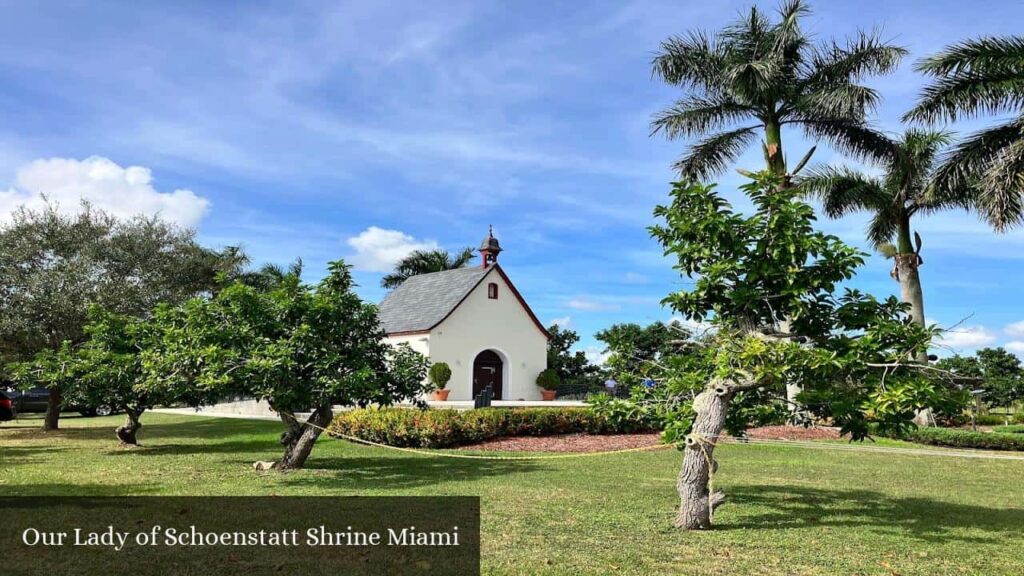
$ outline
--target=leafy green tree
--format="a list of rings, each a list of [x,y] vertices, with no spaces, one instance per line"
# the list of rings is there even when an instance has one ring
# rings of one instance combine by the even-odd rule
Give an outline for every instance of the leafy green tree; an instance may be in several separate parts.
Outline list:
[[[89,321],[85,327],[86,341],[77,348],[66,342],[57,351],[43,350],[31,360],[13,365],[16,382],[26,387],[35,386],[60,387],[67,402],[87,406],[108,405],[115,410],[125,412],[125,422],[114,431],[121,444],[138,445],[137,435],[142,426],[140,419],[144,412],[156,405],[183,403],[192,406],[213,403],[219,399],[219,391],[208,389],[204,390],[180,379],[147,378],[142,359],[159,339],[168,307],[162,307],[151,320],[110,313],[94,306],[89,311]]]
[[[910,317],[921,326],[925,325],[924,301],[919,269],[923,261],[920,255],[922,243],[920,235],[913,230],[912,219],[942,210],[959,208],[962,194],[936,185],[935,170],[939,156],[950,141],[949,133],[914,129],[907,131],[900,140],[891,142],[887,150],[880,150],[878,156],[886,159],[877,163],[885,172],[878,176],[849,168],[825,167],[816,169],[799,181],[801,188],[822,201],[824,210],[829,217],[838,218],[856,212],[869,212],[872,218],[867,231],[868,240],[881,252],[895,261],[891,276],[900,283],[902,300],[910,305]],[[926,362],[927,351],[922,349],[919,353]]]
[[[88,310],[93,304],[113,313],[143,317],[159,302],[179,302],[199,294],[208,294],[216,288],[216,278],[232,269],[239,252],[218,252],[199,246],[193,231],[176,227],[155,217],[138,216],[124,221],[84,203],[76,215],[68,215],[50,204],[38,210],[18,209],[10,221],[0,225],[0,342],[5,361],[31,358],[42,350],[58,351],[66,341],[74,349],[84,341]],[[44,429],[58,428],[62,395],[61,386],[53,385]]]
[[[575,387],[588,387],[592,384],[599,384],[599,368],[589,363],[584,351],[572,349],[581,339],[575,331],[554,324],[547,329],[550,335],[547,347],[547,366],[556,372],[562,384]]]
[[[880,97],[874,89],[860,83],[867,76],[892,72],[907,50],[882,41],[877,34],[858,32],[841,44],[834,41],[815,42],[802,28],[800,20],[811,12],[803,0],[787,0],[778,9],[778,21],[773,21],[754,5],[748,13],[713,36],[699,30],[665,40],[653,62],[653,75],[686,91],[686,95],[670,107],[656,114],[651,124],[652,133],[661,133],[670,139],[700,138],[674,166],[685,179],[706,180],[719,174],[751,145],[759,133],[763,133],[762,146],[768,170],[782,177],[788,170],[783,148],[783,128],[798,127],[807,137],[826,141],[839,150],[855,157],[871,157],[886,146],[886,140],[867,125],[867,114],[876,108]]]
[[[396,288],[411,276],[462,268],[466,266],[474,257],[474,252],[472,248],[468,247],[453,255],[444,250],[418,250],[411,253],[396,264],[393,272],[383,277],[381,283],[382,287],[388,289]]]
[[[661,222],[649,229],[682,274],[694,280],[690,289],[671,294],[662,301],[689,320],[712,322],[718,330],[705,338],[704,374],[710,377],[697,389],[693,376],[672,372],[673,361],[663,362],[669,370],[663,395],[666,439],[680,444],[684,453],[678,484],[681,503],[675,526],[687,529],[709,529],[714,509],[724,501],[724,493],[709,491],[710,476],[718,465],[714,458],[714,446],[725,428],[736,430],[749,423],[739,420],[732,406],[743,398],[784,398],[787,382],[801,385],[800,403],[819,417],[831,419],[854,439],[866,438],[871,424],[883,430],[901,430],[909,427],[917,409],[954,402],[916,363],[907,360],[908,352],[927,346],[933,332],[905,320],[905,305],[892,298],[881,302],[853,290],[836,297],[839,284],[851,278],[865,256],[834,237],[815,230],[813,209],[799,200],[800,191],[780,186],[780,177],[765,172],[741,188],[756,210],[748,217],[735,212],[713,187],[694,183],[675,183],[669,204],[654,209]],[[783,319],[793,327],[792,332],[780,330]]]
[[[939,360],[936,364],[936,368],[948,371],[959,377],[979,379],[979,384],[984,393],[982,399],[992,407],[1008,407],[1024,398],[1024,369],[1019,358],[1001,347],[996,348],[986,348],[978,350],[975,355],[966,357],[957,355]]]
[[[164,309],[158,320],[165,325],[157,345],[144,354],[144,366],[150,378],[162,381],[180,381],[180,385],[253,397],[267,402],[278,413],[286,429],[280,440],[285,449],[279,469],[303,468],[315,442],[332,417],[332,406],[386,405],[416,398],[426,390],[427,360],[407,346],[391,347],[385,343],[375,306],[362,302],[354,292],[350,270],[342,261],[329,264],[329,274],[315,287],[302,284],[294,274],[286,277],[279,287],[267,292],[238,283],[224,289],[211,300],[195,299],[174,310]],[[299,415],[307,410],[311,414],[302,421]]]
[[[636,385],[655,371],[660,360],[670,355],[682,352],[682,343],[691,336],[692,332],[675,321],[664,323],[657,321],[645,327],[635,323],[615,324],[595,334],[596,339],[604,343],[606,347],[604,351],[609,355],[605,363],[613,378],[626,387]]]
[[[958,192],[961,208],[978,210],[998,232],[1021,223],[1024,218],[1024,36],[999,37],[984,37],[955,44],[917,64],[917,69],[933,79],[920,96],[918,104],[905,116],[905,120],[933,123],[952,122],[985,114],[1008,114],[1010,119],[998,125],[975,132],[957,145],[936,174],[943,188]]]

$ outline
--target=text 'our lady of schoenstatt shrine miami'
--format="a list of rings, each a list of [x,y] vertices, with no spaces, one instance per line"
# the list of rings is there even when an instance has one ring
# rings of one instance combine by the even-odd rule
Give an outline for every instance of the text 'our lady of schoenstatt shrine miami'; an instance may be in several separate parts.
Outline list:
[[[446,531],[421,531],[412,526],[401,528],[389,528],[384,531],[360,531],[347,526],[341,531],[330,529],[322,525],[310,528],[304,532],[294,529],[276,530],[212,532],[199,530],[195,525],[182,529],[158,526],[136,531],[118,531],[111,525],[100,531],[75,528],[64,532],[43,531],[32,528],[25,529],[21,536],[21,543],[30,547],[60,547],[67,546],[106,547],[119,552],[129,546],[240,546],[291,547],[350,546],[354,547],[383,546],[440,547],[459,546],[459,534],[457,525]]]

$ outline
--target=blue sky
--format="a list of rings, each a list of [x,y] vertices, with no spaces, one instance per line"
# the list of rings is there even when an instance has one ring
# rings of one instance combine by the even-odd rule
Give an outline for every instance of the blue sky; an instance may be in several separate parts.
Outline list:
[[[568,323],[593,350],[593,332],[614,322],[667,320],[671,315],[658,301],[683,284],[645,231],[653,206],[666,198],[672,163],[686,144],[648,137],[649,117],[679,94],[651,78],[649,63],[662,38],[696,28],[717,30],[751,2],[651,1],[624,2],[82,2],[5,2],[0,28],[0,219],[17,204],[37,202],[40,191],[71,207],[79,195],[115,212],[156,211],[197,228],[207,244],[243,244],[257,262],[305,260],[308,280],[319,278],[329,260],[343,258],[354,264],[364,298],[380,300],[379,278],[392,260],[412,248],[476,246],[492,223],[505,249],[500,261],[543,321]],[[961,323],[945,344],[960,351],[1000,343],[1024,353],[1024,231],[995,236],[969,214],[951,213],[920,221],[927,316],[944,326]],[[843,37],[857,28],[881,27],[885,36],[910,49],[912,56],[895,75],[871,81],[886,96],[877,125],[894,132],[922,83],[910,63],[956,39],[1018,32],[1024,9],[1021,1],[965,2],[817,2],[807,28],[820,37]],[[853,284],[877,295],[894,293],[888,262],[874,255]],[[851,243],[863,246],[864,219],[852,218],[822,225]],[[810,146],[795,134],[785,135],[791,158]],[[721,179],[722,191],[733,190],[740,178],[731,172]],[[840,162],[840,156],[822,148],[815,161]],[[760,153],[753,149],[739,165],[758,167]]]

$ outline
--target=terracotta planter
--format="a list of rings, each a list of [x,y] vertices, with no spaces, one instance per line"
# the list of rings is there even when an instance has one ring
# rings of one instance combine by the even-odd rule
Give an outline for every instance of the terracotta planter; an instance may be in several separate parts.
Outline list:
[[[541,389],[542,400],[547,401],[551,401],[555,400],[557,392],[553,390],[549,390]]]
[[[445,389],[442,389],[433,391],[432,396],[432,400],[437,401],[447,401],[450,391],[451,390]]]

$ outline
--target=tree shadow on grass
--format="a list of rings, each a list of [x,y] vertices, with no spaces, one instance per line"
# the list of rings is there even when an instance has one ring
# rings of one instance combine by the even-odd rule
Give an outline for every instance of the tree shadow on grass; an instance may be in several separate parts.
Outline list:
[[[194,454],[214,454],[235,453],[252,455],[254,458],[271,452],[277,453],[282,450],[278,443],[270,439],[259,439],[240,441],[233,441],[226,439],[220,442],[197,442],[178,444],[151,444],[150,440],[159,440],[155,438],[147,438],[140,435],[139,445],[130,447],[118,446],[115,439],[105,454],[115,456],[176,456]]]
[[[1019,537],[1024,523],[1024,508],[993,508],[975,505],[953,503],[925,498],[901,498],[866,490],[832,490],[801,487],[782,487],[742,485],[729,488],[727,504],[731,503],[771,509],[770,512],[746,515],[738,522],[718,525],[720,529],[771,530],[816,527],[844,527],[861,528],[880,534],[898,533],[929,542],[998,543],[1005,542],[1007,537]],[[962,534],[962,530],[984,531],[984,536]]]
[[[539,463],[528,461],[476,460],[463,460],[441,457],[404,456],[398,457],[337,457],[317,458],[315,452],[302,472],[284,474],[282,483],[291,486],[311,486],[357,492],[369,490],[396,490],[435,485],[441,482],[470,482],[488,477],[533,472],[540,469]]]
[[[117,483],[95,484],[43,483],[34,483],[32,484],[10,485],[4,487],[3,496],[8,497],[39,496],[67,497],[72,496],[103,497],[133,495],[133,496],[154,494],[159,492],[159,485],[132,483],[127,484]],[[52,502],[44,505],[53,506]]]

